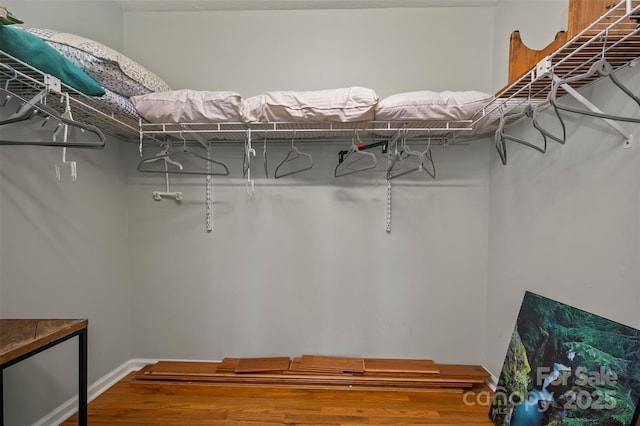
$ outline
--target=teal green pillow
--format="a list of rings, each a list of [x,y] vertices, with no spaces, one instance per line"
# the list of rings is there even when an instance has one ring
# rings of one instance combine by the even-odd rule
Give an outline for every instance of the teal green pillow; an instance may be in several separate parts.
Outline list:
[[[105,94],[104,89],[92,78],[39,38],[22,29],[4,25],[0,25],[0,49],[20,60],[46,73],[56,77],[66,84],[87,95],[100,96]]]

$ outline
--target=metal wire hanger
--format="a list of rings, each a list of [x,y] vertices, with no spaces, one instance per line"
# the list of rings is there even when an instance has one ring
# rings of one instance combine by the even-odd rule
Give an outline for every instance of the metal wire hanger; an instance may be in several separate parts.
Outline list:
[[[617,87],[634,101],[640,107],[640,98],[634,94],[634,92],[624,85],[617,77],[612,65],[606,61],[605,55],[608,32],[606,33],[603,45],[601,58],[592,64],[590,68],[586,73],[566,78],[557,78],[554,82],[548,96],[549,102],[557,109],[579,114],[610,120],[627,122],[640,123],[640,117],[631,117],[615,115],[602,112],[598,110],[578,108],[559,103],[557,100],[558,89],[565,85],[596,76],[608,77]]]
[[[143,158],[138,164],[138,171],[142,172],[180,174],[195,175],[202,175],[225,176],[229,175],[229,168],[223,163],[207,157],[193,150],[187,145],[186,140],[180,132],[182,143],[179,147],[173,147],[171,142],[163,143],[164,149],[152,157]],[[174,153],[191,156],[199,159],[211,164],[220,166],[223,170],[212,170],[194,171],[186,169],[182,164],[171,158]],[[167,170],[160,170],[146,166],[163,159],[167,166]],[[175,169],[168,169],[169,164],[175,166]]]
[[[99,149],[104,148],[106,139],[101,130],[94,126],[73,120],[59,113],[45,104],[46,97],[49,93],[49,89],[45,88],[28,100],[14,93],[9,90],[9,83],[17,78],[17,70],[0,62],[1,66],[13,72],[13,76],[5,82],[4,88],[0,88],[0,127],[2,127],[0,145],[62,146],[66,147]],[[30,135],[28,140],[18,140],[6,135],[11,135],[11,124],[25,122],[30,121],[29,125]],[[55,137],[63,127],[67,126],[68,141],[56,141]]]
[[[532,116],[532,123],[534,128],[536,129],[546,137],[556,142],[564,145],[566,141],[567,134],[566,133],[566,126],[563,119],[557,106],[553,105],[552,106],[554,113],[558,120],[561,126],[562,132],[562,136],[557,136],[553,134],[547,130],[540,124],[538,119],[540,110],[544,104],[540,104],[533,107]]]
[[[429,136],[427,148],[422,152],[411,149],[406,142],[406,138],[408,131],[405,127],[397,132],[402,134],[398,143],[397,137],[393,143],[393,151],[390,155],[390,161],[387,170],[387,180],[391,180],[418,171],[424,171],[433,178],[435,178],[435,165],[431,153],[431,139]],[[413,167],[394,173],[395,166],[403,163],[408,163]],[[414,157],[419,161],[413,163],[407,159]]]
[[[295,130],[291,140],[291,145],[290,149],[285,157],[278,165],[275,170],[274,174],[274,178],[279,178],[299,173],[304,171],[309,170],[313,167],[313,159],[311,155],[307,153],[301,151],[296,147],[294,143],[295,137]],[[305,160],[300,167],[296,169],[286,172],[279,174],[279,170],[283,165],[295,162],[301,159]]]
[[[339,154],[339,159],[334,171],[334,177],[340,177],[373,169],[377,166],[377,160],[375,154],[360,149],[356,143],[356,139],[360,142],[358,131],[356,130],[352,139],[350,148],[346,152],[342,151]],[[354,167],[355,164],[363,162],[364,166]],[[365,159],[370,160],[368,165],[366,160]]]
[[[516,113],[506,114],[501,114],[500,122],[495,134],[495,146],[503,165],[507,165],[507,155],[506,140],[526,146],[544,154],[547,149],[547,136],[536,127],[534,126],[538,131],[542,137],[542,147],[531,142],[515,136],[506,133],[505,128],[507,121],[514,122],[526,117],[533,118],[534,110],[530,103],[523,110]]]

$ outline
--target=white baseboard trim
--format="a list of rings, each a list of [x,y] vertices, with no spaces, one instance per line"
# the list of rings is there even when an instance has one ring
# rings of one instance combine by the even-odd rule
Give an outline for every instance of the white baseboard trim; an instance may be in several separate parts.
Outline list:
[[[145,366],[150,364],[154,364],[161,359],[132,358],[88,386],[87,396],[88,402],[92,401],[130,373],[139,370]],[[74,396],[53,410],[48,414],[31,425],[33,426],[58,426],[78,411],[78,397]],[[177,359],[171,361],[186,361]]]
[[[130,365],[130,372],[133,371],[137,371],[150,364],[154,364],[160,361],[160,359],[140,358],[134,358],[129,361]]]
[[[134,362],[138,360],[129,360],[119,366],[88,386],[88,393],[87,397],[89,402],[93,400],[131,372],[142,367],[137,367],[142,363]],[[77,412],[78,406],[78,397],[74,396],[34,423],[32,426],[52,426],[60,424]]]
[[[494,393],[496,391],[499,380],[499,379],[485,367],[483,366],[484,369],[491,374],[491,377],[485,380],[485,382]]]

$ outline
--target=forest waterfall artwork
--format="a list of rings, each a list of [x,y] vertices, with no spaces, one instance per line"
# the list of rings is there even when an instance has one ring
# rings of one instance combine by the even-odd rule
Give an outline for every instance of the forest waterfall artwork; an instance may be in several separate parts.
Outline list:
[[[639,415],[640,383],[640,331],[555,301],[527,291],[524,298],[509,345],[489,415],[496,426],[557,426],[600,425],[605,426],[635,425]]]

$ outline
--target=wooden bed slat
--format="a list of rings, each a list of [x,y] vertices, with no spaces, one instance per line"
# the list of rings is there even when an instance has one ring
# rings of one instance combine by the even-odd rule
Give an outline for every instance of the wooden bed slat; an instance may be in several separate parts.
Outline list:
[[[392,359],[370,358],[364,358],[364,368],[367,373],[371,372],[406,373],[424,373],[433,374],[441,372],[432,360],[402,359]]]
[[[218,368],[221,364],[217,362],[197,362],[163,361],[158,362],[158,363],[148,366],[140,371],[147,375],[174,375],[178,376],[183,375],[204,375],[217,373]]]
[[[191,362],[161,361],[153,365],[147,366],[135,374],[135,380],[180,383],[199,383],[203,385],[248,386],[266,386],[335,389],[408,390],[437,390],[458,391],[482,384],[490,375],[483,367],[470,365],[436,364],[431,360],[373,359],[330,357],[304,355],[291,361],[286,357],[262,358],[225,358],[222,363],[210,362]],[[291,369],[302,363],[307,363],[319,370],[298,371]],[[346,368],[355,369],[357,361],[361,361],[363,366],[362,372],[351,372],[337,371]],[[364,371],[365,361],[369,361],[369,367],[385,371]],[[321,370],[328,369],[328,374]],[[269,370],[273,368],[282,370]]]
[[[227,372],[231,373],[235,371],[241,359],[237,358],[224,358],[223,360],[218,367],[217,371],[220,372]]]
[[[281,371],[288,370],[290,366],[290,357],[271,357],[269,358],[244,358],[240,359],[235,369],[235,373],[253,373],[260,372]]]
[[[364,373],[364,360],[360,358],[335,357],[331,356],[303,355],[298,366],[300,370],[309,371],[336,372]]]

